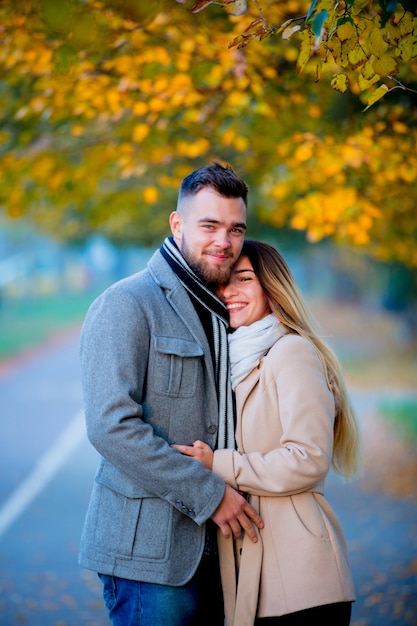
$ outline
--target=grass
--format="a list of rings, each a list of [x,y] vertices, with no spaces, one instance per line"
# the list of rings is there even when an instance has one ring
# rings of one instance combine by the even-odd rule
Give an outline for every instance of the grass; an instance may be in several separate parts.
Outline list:
[[[62,295],[40,296],[36,298],[21,300],[9,300],[0,304],[0,360],[4,360],[39,345],[72,326],[82,322],[89,306],[96,294],[86,293],[75,293],[68,295]]]
[[[393,401],[381,403],[379,410],[380,414],[394,424],[396,429],[401,428],[402,434],[408,439],[417,440],[417,401],[411,400],[405,400],[403,401]]]

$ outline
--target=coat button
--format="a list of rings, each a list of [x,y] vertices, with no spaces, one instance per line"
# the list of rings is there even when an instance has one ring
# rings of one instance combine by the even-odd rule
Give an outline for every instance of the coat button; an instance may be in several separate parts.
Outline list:
[[[214,434],[217,433],[217,426],[213,424],[212,424],[210,425],[209,425],[208,429],[207,429],[210,434]]]

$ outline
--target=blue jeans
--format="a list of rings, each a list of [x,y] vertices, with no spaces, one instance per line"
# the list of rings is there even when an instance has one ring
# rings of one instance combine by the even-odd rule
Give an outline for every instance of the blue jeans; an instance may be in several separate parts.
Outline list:
[[[108,575],[98,574],[103,584],[103,598],[113,626],[205,626],[223,626],[224,622],[223,611],[223,604],[217,558],[204,556],[195,576],[184,586],[177,587],[134,581]]]

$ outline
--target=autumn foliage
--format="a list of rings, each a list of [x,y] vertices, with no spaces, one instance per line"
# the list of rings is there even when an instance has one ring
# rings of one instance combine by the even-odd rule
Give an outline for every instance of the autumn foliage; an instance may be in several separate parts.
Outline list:
[[[364,250],[383,260],[394,259],[417,268],[417,84],[417,17],[404,3],[387,4],[362,0],[304,2],[300,0],[203,3],[161,0],[145,3],[128,0],[9,0],[0,6],[0,94],[0,204],[11,217],[30,216],[44,229],[65,240],[81,240],[96,230],[115,240],[155,244],[167,230],[167,213],[174,208],[177,186],[185,173],[215,158],[231,162],[251,186],[251,210],[265,224],[303,230],[311,242],[331,237]]]

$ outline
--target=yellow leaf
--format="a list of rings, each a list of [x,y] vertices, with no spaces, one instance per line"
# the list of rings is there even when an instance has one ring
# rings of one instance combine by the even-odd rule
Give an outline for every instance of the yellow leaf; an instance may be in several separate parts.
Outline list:
[[[372,78],[368,80],[360,73],[358,76],[358,83],[360,90],[361,91],[365,91],[380,79],[380,75],[374,74]]]
[[[221,139],[223,144],[223,145],[228,146],[232,145],[232,143],[236,135],[235,131],[232,129],[227,129],[223,134]]]
[[[232,107],[239,107],[241,106],[243,101],[248,99],[247,98],[247,97],[239,91],[231,91],[228,95],[227,100],[228,104]]]
[[[322,114],[320,105],[315,104],[311,104],[308,108],[308,112],[309,116],[313,119],[320,119]]]
[[[374,58],[373,60],[371,57],[363,67],[361,70],[361,74],[365,80],[370,81],[375,75],[375,71],[373,65]]]
[[[417,179],[417,173],[416,169],[411,166],[410,164],[402,163],[401,164],[398,169],[399,177],[407,183],[410,183]]]
[[[82,135],[84,131],[84,130],[83,126],[79,125],[74,125],[71,130],[72,135],[76,137],[78,137]]]
[[[401,32],[397,24],[389,19],[384,29],[384,38],[391,46],[396,47],[401,38]]]
[[[402,60],[407,61],[417,56],[417,37],[413,35],[409,35],[404,37],[399,41],[398,45],[399,55]]]
[[[341,42],[343,42],[352,38],[356,34],[355,31],[353,24],[350,22],[345,22],[345,23],[339,26],[337,30],[337,36]]]
[[[147,113],[148,109],[148,107],[146,103],[142,101],[138,101],[136,102],[135,102],[132,108],[134,114],[138,116],[141,116]]]
[[[243,152],[248,149],[249,143],[249,142],[247,138],[243,136],[238,136],[234,141],[234,146],[238,152]]]
[[[166,109],[167,107],[166,103],[162,99],[158,97],[153,97],[149,102],[149,107],[150,111],[155,112],[160,112]]]
[[[280,200],[284,198],[286,195],[288,191],[288,186],[285,182],[281,182],[271,187],[270,192],[271,196],[275,198]]]
[[[397,120],[393,122],[392,127],[395,132],[401,134],[407,134],[409,131],[409,129],[408,125],[407,125],[402,122]]]
[[[357,45],[348,53],[349,63],[352,68],[355,69],[366,62],[368,57],[366,55],[362,46],[361,45]]]
[[[291,227],[297,230],[304,230],[307,226],[307,222],[306,218],[302,215],[298,214],[293,217],[290,222]]]
[[[295,151],[294,156],[297,161],[303,162],[308,160],[311,158],[313,151],[313,144],[310,142],[300,145]]]
[[[360,230],[358,230],[355,234],[353,238],[355,245],[359,246],[368,244],[370,240],[370,238],[367,232]]]
[[[411,12],[406,12],[401,18],[398,24],[400,31],[402,36],[410,34],[417,28],[417,18],[412,16]]]
[[[149,133],[149,129],[148,125],[144,124],[137,124],[133,129],[132,136],[132,140],[135,142],[140,143]]]
[[[375,60],[373,64],[373,69],[374,67],[375,72],[381,76],[386,76],[394,74],[398,72],[398,67],[397,63],[393,57],[387,56]]]
[[[168,79],[164,77],[158,79],[156,79],[153,84],[153,89],[154,93],[162,93],[166,91],[168,87]]]
[[[365,111],[372,105],[383,97],[389,90],[387,86],[388,85],[382,85],[376,89],[369,97],[368,99],[367,106],[365,109]]]
[[[201,137],[200,139],[192,143],[187,142],[182,140],[178,141],[176,145],[177,151],[180,154],[190,158],[195,158],[200,156],[206,153],[210,149],[210,144],[207,139]]]
[[[368,51],[372,53],[375,57],[381,57],[385,53],[388,48],[388,44],[384,39],[382,30],[379,26],[379,24],[375,24],[368,36],[367,45]]]
[[[146,204],[153,204],[157,202],[159,198],[159,192],[157,188],[153,186],[150,186],[143,189],[143,198]]]
[[[297,61],[296,67],[298,73],[302,72],[302,71],[310,58],[312,50],[312,47],[310,39],[308,36],[304,35],[302,41],[299,55]]]
[[[343,158],[345,163],[351,167],[357,168],[361,166],[364,160],[364,156],[361,149],[357,146],[347,144],[342,146],[341,153],[342,158]]]
[[[340,93],[344,93],[347,91],[349,83],[348,76],[345,74],[341,73],[333,76],[331,80],[331,84],[332,88],[340,92]]]
[[[315,243],[321,240],[325,235],[325,234],[321,228],[311,228],[307,230],[307,237],[306,235],[307,240],[311,243]]]

